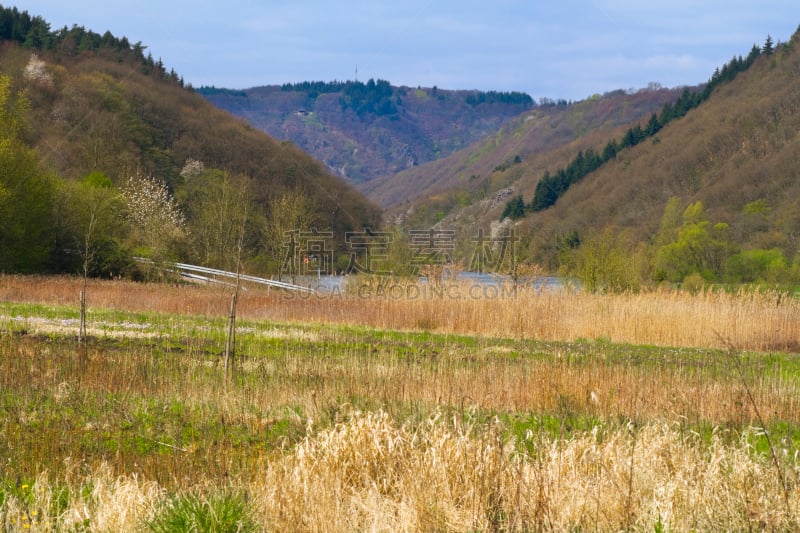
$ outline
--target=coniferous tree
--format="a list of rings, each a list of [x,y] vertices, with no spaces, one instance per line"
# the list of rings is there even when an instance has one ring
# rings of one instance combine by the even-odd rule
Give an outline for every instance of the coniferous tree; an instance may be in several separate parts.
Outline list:
[[[653,113],[645,129],[645,136],[652,136],[656,134],[660,130],[662,126],[656,114]]]
[[[501,216],[501,219],[510,218],[514,220],[524,217],[525,213],[525,206],[523,198],[521,195],[517,195],[507,203]]]
[[[40,17],[34,17],[31,21],[31,25],[24,37],[23,45],[28,48],[39,49],[50,49],[51,39],[50,25]]]
[[[604,162],[610,161],[611,159],[615,158],[618,150],[618,146],[616,141],[617,140],[613,139],[608,142],[603,151],[602,158]]]
[[[753,46],[747,58],[747,64],[748,66],[752,64],[759,56],[761,52],[760,48],[755,44],[753,44]]]
[[[772,39],[770,35],[768,35],[763,46],[762,51],[765,55],[767,55],[772,54],[774,50],[773,43]]]

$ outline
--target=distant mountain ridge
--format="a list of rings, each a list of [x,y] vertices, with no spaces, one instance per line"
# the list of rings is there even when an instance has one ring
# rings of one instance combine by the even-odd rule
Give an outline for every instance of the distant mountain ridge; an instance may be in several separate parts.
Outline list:
[[[535,102],[529,95],[520,92],[474,91],[459,91],[420,87],[416,88],[392,86],[387,80],[371,80],[365,82],[306,82],[237,90],[202,87],[197,91],[215,105],[247,120],[256,127],[279,139],[289,140],[325,164],[334,172],[352,183],[363,183],[379,177],[393,174],[445,156],[497,131],[504,122],[535,106]]]

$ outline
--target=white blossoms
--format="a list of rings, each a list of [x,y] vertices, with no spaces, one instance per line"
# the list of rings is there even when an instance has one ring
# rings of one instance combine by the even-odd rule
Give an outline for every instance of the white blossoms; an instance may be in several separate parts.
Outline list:
[[[201,161],[190,158],[187,159],[180,173],[181,177],[188,178],[192,178],[201,175],[205,172],[205,164]]]
[[[24,70],[24,77],[28,80],[41,85],[49,87],[53,87],[53,76],[47,69],[46,63],[38,57],[36,53],[32,54],[30,59]]]
[[[145,177],[138,176],[129,178],[123,187],[121,193],[128,207],[127,216],[134,226],[142,231],[147,240],[161,240],[158,238],[179,236],[184,233],[186,222],[183,214],[167,188],[166,184],[152,177]]]

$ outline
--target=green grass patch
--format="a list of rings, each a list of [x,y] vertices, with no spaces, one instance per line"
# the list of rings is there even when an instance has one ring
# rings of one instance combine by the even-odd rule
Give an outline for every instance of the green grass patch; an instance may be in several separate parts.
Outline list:
[[[146,529],[154,533],[171,533],[195,531],[200,531],[212,533],[245,533],[259,530],[258,526],[253,517],[253,511],[243,495],[235,493],[228,493],[205,495],[189,493],[174,496],[166,500],[153,518],[145,523]]]

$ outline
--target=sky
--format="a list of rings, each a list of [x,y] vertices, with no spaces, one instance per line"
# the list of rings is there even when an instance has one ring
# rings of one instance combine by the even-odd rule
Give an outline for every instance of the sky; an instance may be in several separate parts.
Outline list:
[[[800,3],[796,0],[560,0],[545,2],[530,0],[418,0],[372,1],[327,0],[257,1],[253,0],[195,1],[32,0],[22,3],[2,2],[46,19],[54,29],[76,24],[101,34],[107,30],[134,43],[141,42],[151,54],[195,87],[206,85],[240,89],[291,82],[384,79],[394,85],[525,92],[535,98],[577,100],[619,89],[640,89],[654,82],[668,88],[706,82],[715,70],[736,55],[746,56],[753,44],[762,45],[769,34],[775,42],[786,42],[800,25]]]

